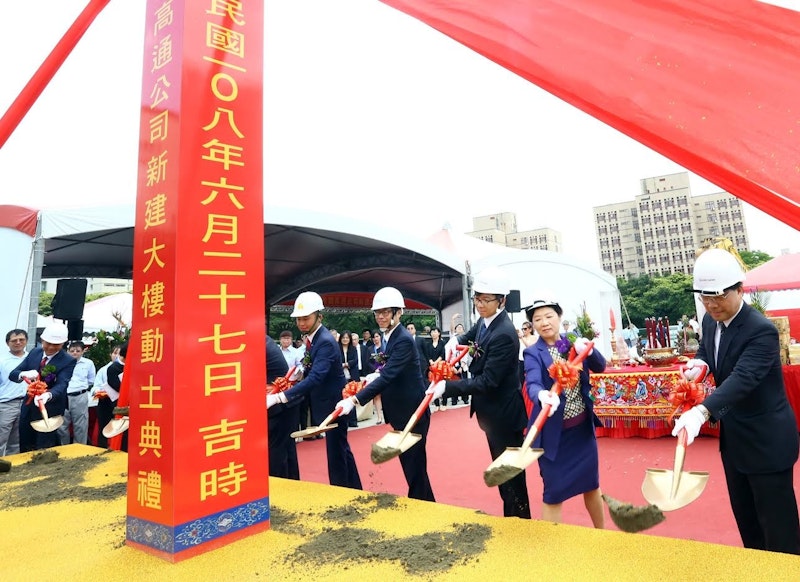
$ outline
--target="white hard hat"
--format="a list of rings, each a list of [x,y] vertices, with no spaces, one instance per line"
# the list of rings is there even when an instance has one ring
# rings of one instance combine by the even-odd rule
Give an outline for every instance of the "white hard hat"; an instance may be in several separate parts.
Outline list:
[[[717,248],[713,248],[705,251],[696,259],[693,272],[693,292],[714,295],[721,295],[726,289],[746,280],[745,272],[739,262],[733,254],[725,250]]]
[[[40,337],[42,340],[52,344],[64,344],[68,339],[68,328],[63,323],[57,322],[53,322],[46,326]]]
[[[510,285],[508,277],[503,270],[496,267],[488,267],[476,275],[473,282],[472,289],[474,293],[481,293],[501,295],[508,295],[510,290]]]
[[[294,309],[290,317],[299,317],[306,316],[324,309],[323,301],[320,295],[315,292],[309,292],[302,292],[297,298],[294,304]]]
[[[402,294],[395,287],[384,287],[377,291],[373,298],[372,311],[386,308],[406,308]]]
[[[533,303],[523,308],[526,314],[527,319],[531,320],[536,309],[546,307],[551,307],[560,317],[563,313],[563,310],[557,301],[547,299],[538,299],[533,301]]]

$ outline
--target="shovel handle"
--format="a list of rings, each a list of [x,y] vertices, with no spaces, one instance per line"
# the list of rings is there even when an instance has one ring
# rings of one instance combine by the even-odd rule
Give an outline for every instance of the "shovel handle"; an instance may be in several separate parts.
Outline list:
[[[409,433],[419,420],[429,406],[433,398],[433,393],[426,394],[422,401],[407,423],[402,432],[402,436],[401,440]]]
[[[325,427],[338,417],[343,411],[342,407],[337,407],[333,412],[326,417],[318,427],[320,429]]]
[[[684,426],[678,433],[678,440],[677,447],[685,449],[687,446],[688,435],[686,430]]]
[[[581,354],[577,354],[573,359],[569,361],[569,364],[575,366],[583,362],[583,361],[588,355],[592,350],[594,345],[594,341],[588,341],[586,348]]]

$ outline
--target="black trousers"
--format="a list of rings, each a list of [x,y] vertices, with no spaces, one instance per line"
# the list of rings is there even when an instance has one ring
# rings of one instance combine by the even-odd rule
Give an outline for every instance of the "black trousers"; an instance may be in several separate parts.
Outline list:
[[[347,438],[348,427],[347,418],[340,418],[335,428],[325,433],[326,446],[329,481],[331,485],[346,487],[356,489],[363,489],[353,454],[350,448]]]
[[[503,505],[503,514],[507,517],[511,516],[530,519],[531,515],[526,479],[526,474],[523,470],[519,475],[498,486]],[[525,438],[522,429],[516,431],[495,427],[491,431],[487,431],[486,435],[492,460],[500,456],[507,447],[519,447]]]
[[[745,474],[738,471],[731,460],[729,454],[723,453],[722,458],[731,505],[744,547],[791,554],[800,554],[800,524],[796,499],[793,486],[793,467],[780,472],[760,474]]]
[[[282,404],[277,404],[269,411],[268,422],[269,470],[270,476],[300,480],[295,439],[290,436],[298,428],[300,406],[287,407]]]
[[[57,431],[47,432],[39,432],[32,428],[31,421],[35,420],[39,420],[43,417],[37,412],[35,416],[33,414],[33,404],[25,405],[23,400],[20,415],[19,425],[20,439],[20,452],[27,452],[60,446],[60,441],[58,437]]]
[[[430,424],[430,412],[427,410],[411,432],[422,435],[422,439],[398,457],[406,480],[409,487],[408,497],[428,501],[435,501],[427,470],[427,453],[426,448],[428,431]],[[392,423],[394,430],[403,431],[406,423],[400,425]]]

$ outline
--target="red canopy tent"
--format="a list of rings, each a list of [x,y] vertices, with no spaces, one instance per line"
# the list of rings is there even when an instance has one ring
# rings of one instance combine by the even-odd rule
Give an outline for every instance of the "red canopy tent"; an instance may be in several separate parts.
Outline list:
[[[749,271],[745,283],[745,290],[750,291],[774,291],[800,289],[800,253],[793,253],[779,256]]]
[[[749,271],[744,286],[746,291],[788,292],[784,296],[767,299],[767,314],[771,316],[787,316],[789,320],[790,332],[795,339],[800,339],[800,286],[800,253],[793,253],[779,256]],[[774,307],[769,309],[771,303]]]

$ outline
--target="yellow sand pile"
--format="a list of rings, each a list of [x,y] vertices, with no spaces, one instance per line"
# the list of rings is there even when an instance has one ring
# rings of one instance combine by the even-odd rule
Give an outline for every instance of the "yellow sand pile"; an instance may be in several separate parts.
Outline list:
[[[798,557],[711,544],[532,521],[491,517],[466,509],[315,484],[274,479],[271,485],[272,529],[174,565],[124,545],[125,498],[119,494],[126,473],[127,454],[111,453],[99,456],[100,463],[83,474],[73,472],[75,486],[58,485],[54,477],[14,480],[31,454],[8,457],[15,464],[10,473],[0,475],[0,554],[6,558],[0,572],[3,581],[29,580],[45,576],[65,582],[75,580],[129,581],[136,580],[293,580],[483,580],[703,580],[800,580],[800,561]],[[71,459],[100,454],[100,449],[73,445],[59,448],[60,458],[56,463],[68,468]],[[28,492],[49,486],[53,490],[40,504],[26,505]],[[103,490],[109,498],[81,502],[92,497],[91,490]]]

